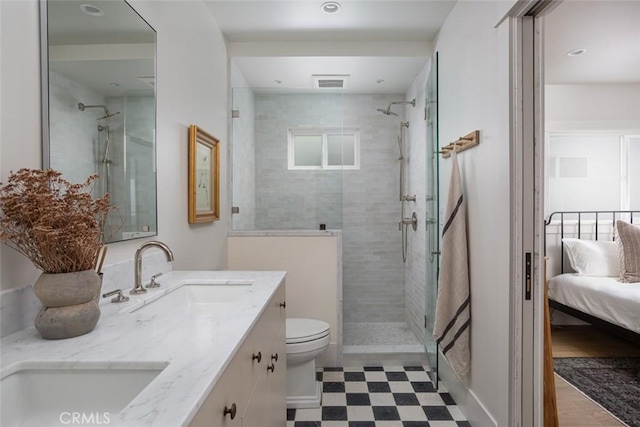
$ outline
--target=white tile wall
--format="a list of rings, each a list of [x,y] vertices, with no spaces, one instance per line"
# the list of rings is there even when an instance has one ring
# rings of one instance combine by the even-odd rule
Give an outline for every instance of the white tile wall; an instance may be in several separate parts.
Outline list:
[[[389,117],[376,112],[376,108],[385,108],[390,101],[404,99],[404,95],[272,95],[256,94],[256,229],[317,229],[320,223],[325,223],[328,229],[343,228],[344,322],[377,321],[405,321],[404,265],[401,258],[400,233],[398,229],[400,206],[398,199],[399,173],[397,139],[401,117]],[[287,171],[287,128],[292,127],[343,127],[360,129],[361,155],[361,169],[344,171]]]
[[[106,130],[98,131],[98,125],[109,125],[110,152],[109,191],[112,203],[118,206],[124,225],[118,230],[121,220],[111,215],[110,221],[117,225],[111,239],[119,239],[118,234],[124,231],[142,231],[142,225],[148,225],[151,231],[156,229],[156,208],[155,193],[144,188],[155,188],[155,172],[153,158],[153,130],[155,126],[155,102],[152,96],[127,97],[126,106],[123,97],[104,98],[99,94],[55,72],[50,72],[50,131],[52,146],[49,167],[63,172],[65,178],[72,182],[82,182],[92,173],[101,175],[95,186],[95,196],[100,196],[108,191],[105,184],[106,166],[102,162],[105,150]],[[106,105],[110,113],[121,112],[107,120],[96,120],[104,115],[104,110],[96,107],[79,111],[78,106],[80,102],[86,105]],[[132,184],[129,178],[135,169],[136,194],[134,206],[129,188]],[[125,119],[127,123],[128,142],[124,143]],[[129,164],[125,165],[125,157]]]
[[[403,118],[402,107],[395,108],[400,117],[386,116],[376,111],[377,108],[386,108],[389,102],[403,100],[405,95],[365,95],[361,96],[344,96],[344,127],[359,127],[361,132],[361,171],[344,171],[343,197],[344,206],[344,322],[397,322],[405,320],[404,266],[401,253],[401,234],[397,226],[400,219],[398,141],[400,122]]]
[[[426,216],[426,197],[427,181],[431,176],[427,171],[427,159],[426,146],[427,124],[424,117],[426,84],[430,65],[429,61],[413,82],[406,95],[407,99],[416,99],[416,107],[406,107],[406,116],[410,124],[406,137],[407,157],[407,190],[409,194],[416,195],[416,203],[410,202],[406,203],[408,213],[415,211],[418,217],[418,231],[409,230],[408,257],[405,269],[406,309],[406,321],[413,332],[422,339],[425,333],[424,326],[425,304],[426,299],[425,286],[432,286],[432,283],[428,283],[427,270],[432,267],[427,265],[428,236],[425,224]]]
[[[124,102],[124,110],[115,110],[123,112],[118,116],[124,115],[126,136],[125,152],[120,158],[123,163],[125,158],[127,163],[126,172],[121,175],[126,187],[135,187],[135,198],[131,198],[131,191],[124,191],[120,194],[126,194],[129,200],[124,200],[122,205],[127,207],[125,222],[127,231],[142,231],[145,225],[152,231],[157,231],[156,198],[156,192],[151,190],[156,188],[155,151],[154,142],[155,116],[155,100],[153,96],[139,95],[141,96],[126,96]]]
[[[105,100],[101,95],[55,72],[51,72],[49,77],[50,93],[49,113],[51,150],[50,161],[50,167],[63,172],[65,179],[74,182],[82,182],[90,175],[98,172],[95,153],[97,149],[98,125],[96,118],[103,114],[102,110],[94,109],[78,110],[78,102],[87,105],[104,104]]]
[[[256,102],[256,122],[255,126],[256,144],[255,156],[256,174],[256,228],[263,230],[305,229],[310,230],[318,229],[321,223],[326,224],[326,229],[342,229],[342,173],[338,170],[328,171],[288,170],[287,161],[287,130],[292,127],[303,127],[340,128],[343,123],[343,97],[339,95],[271,95],[258,94],[255,98]]]

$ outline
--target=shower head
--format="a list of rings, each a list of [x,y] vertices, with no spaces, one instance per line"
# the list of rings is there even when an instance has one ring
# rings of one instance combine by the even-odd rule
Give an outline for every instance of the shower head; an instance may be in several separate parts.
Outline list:
[[[106,115],[97,119],[98,120],[106,119],[114,116],[120,114],[120,112],[110,113],[107,111]]]
[[[102,108],[104,111],[104,116],[97,119],[98,120],[106,119],[115,115],[120,114],[120,112],[113,113],[109,113],[108,109],[103,105],[86,105],[82,103],[78,103],[78,108],[81,112],[88,108]]]
[[[377,111],[381,112],[386,115],[391,116],[391,115],[395,116],[399,115],[391,111],[391,107],[394,105],[411,105],[415,108],[416,102],[415,98],[411,101],[394,101],[390,102],[387,109],[385,110],[381,109],[377,109]]]
[[[390,111],[390,109],[385,110],[383,109],[378,109],[376,110],[386,115],[391,116],[397,116],[399,115],[395,113]]]

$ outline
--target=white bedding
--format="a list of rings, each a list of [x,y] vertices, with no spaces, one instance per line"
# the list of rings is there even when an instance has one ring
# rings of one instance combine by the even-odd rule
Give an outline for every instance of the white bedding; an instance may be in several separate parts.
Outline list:
[[[615,277],[604,277],[582,276],[572,273],[568,273],[551,278],[548,283],[548,294],[549,298],[565,305],[640,334],[640,283],[619,283]]]

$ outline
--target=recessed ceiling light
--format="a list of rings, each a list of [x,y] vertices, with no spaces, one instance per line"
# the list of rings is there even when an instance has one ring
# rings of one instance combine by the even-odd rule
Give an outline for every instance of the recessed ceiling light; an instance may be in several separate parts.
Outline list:
[[[568,52],[567,53],[566,55],[570,57],[575,57],[580,56],[586,53],[586,49],[582,48],[577,48],[579,49],[574,49]]]
[[[81,4],[80,7],[81,11],[85,13],[86,14],[93,16],[102,16],[104,15],[104,11],[97,7],[89,4]]]
[[[338,2],[333,1],[329,1],[324,3],[323,3],[321,7],[322,11],[329,14],[333,14],[338,12],[340,10],[341,6]]]

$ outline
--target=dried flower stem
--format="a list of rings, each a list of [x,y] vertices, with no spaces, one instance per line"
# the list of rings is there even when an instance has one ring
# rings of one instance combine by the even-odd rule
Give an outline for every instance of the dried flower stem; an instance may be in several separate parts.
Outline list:
[[[30,259],[36,267],[47,273],[62,273],[86,270],[93,267],[96,255],[105,240],[103,231],[107,216],[113,208],[109,203],[109,194],[94,200],[90,193],[98,174],[89,176],[85,182],[80,184],[71,183],[63,178],[61,173],[53,170],[21,169],[15,173],[11,173],[6,184],[0,183],[0,239]]]

